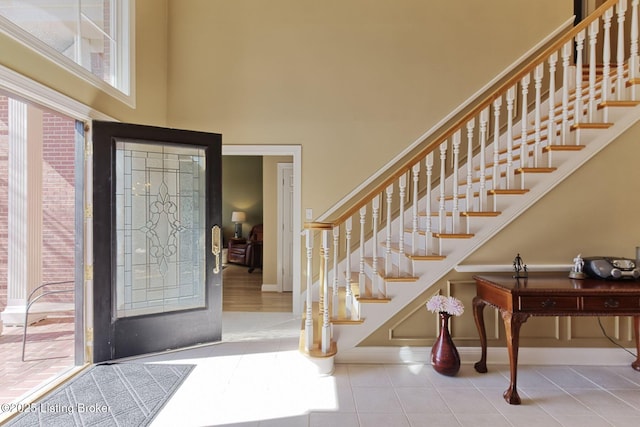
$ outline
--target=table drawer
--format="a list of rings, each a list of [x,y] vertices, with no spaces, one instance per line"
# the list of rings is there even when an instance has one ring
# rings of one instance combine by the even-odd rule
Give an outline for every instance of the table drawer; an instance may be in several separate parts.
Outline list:
[[[586,296],[582,298],[585,311],[614,311],[619,310],[621,311],[636,310],[640,311],[640,297],[630,297],[602,296]]]
[[[580,311],[579,297],[563,296],[527,296],[525,297],[519,297],[520,311],[542,312],[575,311]]]

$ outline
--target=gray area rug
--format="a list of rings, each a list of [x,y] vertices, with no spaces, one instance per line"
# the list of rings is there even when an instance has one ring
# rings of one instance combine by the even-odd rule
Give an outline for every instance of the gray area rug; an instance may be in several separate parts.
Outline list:
[[[6,424],[13,427],[22,426],[64,427],[75,426],[101,426],[135,427],[148,425],[193,369],[193,365],[144,364],[136,363],[114,363],[94,365],[57,389],[43,397],[28,407],[19,415]]]

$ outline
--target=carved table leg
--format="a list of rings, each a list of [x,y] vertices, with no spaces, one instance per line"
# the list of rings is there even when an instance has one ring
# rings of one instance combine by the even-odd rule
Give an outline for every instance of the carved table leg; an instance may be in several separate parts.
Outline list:
[[[505,310],[501,310],[501,314],[505,325],[507,346],[510,360],[510,387],[504,392],[503,396],[508,403],[516,405],[522,403],[517,391],[517,370],[519,343],[519,334],[521,325],[528,319],[529,315],[521,313],[512,313]]]
[[[480,373],[486,373],[487,371],[486,363],[487,355],[487,344],[486,331],[485,329],[483,311],[486,304],[483,300],[476,296],[473,300],[473,310],[475,321],[478,331],[480,340],[481,348],[481,359],[474,366],[476,371]]]
[[[631,365],[634,370],[640,371],[640,316],[634,316],[633,320],[634,324],[634,332],[636,343],[636,349],[637,359]]]

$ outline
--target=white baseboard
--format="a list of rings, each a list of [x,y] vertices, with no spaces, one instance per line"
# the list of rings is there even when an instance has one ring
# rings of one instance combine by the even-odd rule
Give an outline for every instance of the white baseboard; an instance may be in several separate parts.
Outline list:
[[[629,365],[635,361],[632,355],[619,348],[537,348],[521,347],[519,350],[518,365],[583,365],[622,366]],[[408,364],[421,364],[430,363],[430,357],[431,347],[358,347],[347,350],[338,350],[335,363],[345,363]],[[508,353],[506,347],[489,347],[487,353],[487,365],[509,365]],[[480,359],[481,353],[480,348],[472,347],[458,347],[462,364],[474,364]],[[635,354],[635,349],[628,349]]]
[[[266,292],[280,292],[279,288],[277,284],[262,284],[261,291]]]

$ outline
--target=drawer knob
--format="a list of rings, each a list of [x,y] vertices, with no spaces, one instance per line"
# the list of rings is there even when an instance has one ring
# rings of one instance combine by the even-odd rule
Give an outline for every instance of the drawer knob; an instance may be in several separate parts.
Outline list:
[[[557,302],[551,299],[547,299],[541,303],[542,308],[548,309],[551,308],[555,307],[556,303]]]
[[[617,300],[613,298],[608,298],[604,303],[605,308],[618,308],[620,304],[619,300]]]

